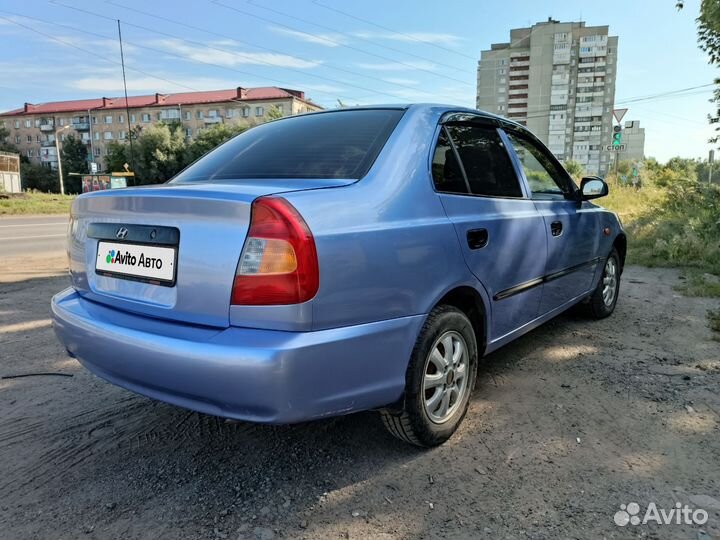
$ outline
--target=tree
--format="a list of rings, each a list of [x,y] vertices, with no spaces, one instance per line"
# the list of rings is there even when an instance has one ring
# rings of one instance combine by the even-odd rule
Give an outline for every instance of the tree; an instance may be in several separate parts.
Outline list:
[[[585,171],[583,166],[577,161],[569,159],[564,162],[564,166],[567,172],[572,176],[574,180],[578,181],[585,175]]]
[[[60,189],[58,175],[56,171],[44,166],[27,162],[21,162],[20,167],[20,173],[24,190],[35,190],[45,192],[59,193]]]
[[[129,155],[129,146],[127,143],[123,143],[116,141],[111,141],[106,146],[107,155],[105,161],[107,170],[111,172],[118,171],[124,171],[124,167],[126,163],[130,164]]]
[[[81,140],[71,135],[62,143],[61,154],[64,186],[67,193],[82,193],[82,184],[80,176],[70,176],[70,173],[75,173],[86,174],[88,171],[88,152],[85,143]]]
[[[187,146],[186,157],[186,163],[191,163],[211,150],[235,136],[247,130],[246,126],[234,124],[227,124],[221,123],[213,126],[203,131]]]
[[[700,12],[696,21],[698,25],[698,37],[699,47],[709,55],[709,63],[716,66],[720,65],[720,2],[717,0],[702,0],[700,6]],[[716,78],[714,82],[716,86],[712,100],[717,106],[715,116],[709,115],[709,122],[717,124],[716,131],[717,135],[710,140],[711,143],[717,143],[720,139],[720,78]],[[676,7],[683,10],[684,4],[684,0],[676,1]]]
[[[274,105],[269,109],[269,110],[267,114],[267,120],[270,121],[282,118],[284,115],[282,111],[278,106]]]
[[[162,183],[169,179],[182,169],[185,163],[185,139],[183,131],[179,124],[172,124],[159,123],[144,128],[133,145],[136,178],[140,184]]]

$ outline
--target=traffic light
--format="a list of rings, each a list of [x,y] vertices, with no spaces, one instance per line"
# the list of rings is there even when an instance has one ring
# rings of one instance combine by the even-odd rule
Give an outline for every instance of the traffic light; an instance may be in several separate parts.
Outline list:
[[[622,134],[622,129],[621,125],[614,125],[613,127],[613,131],[612,146],[618,146],[621,144]]]

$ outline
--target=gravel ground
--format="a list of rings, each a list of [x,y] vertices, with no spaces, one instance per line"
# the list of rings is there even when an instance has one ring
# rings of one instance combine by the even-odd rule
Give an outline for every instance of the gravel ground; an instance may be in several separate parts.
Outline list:
[[[705,314],[717,301],[679,296],[671,287],[680,282],[676,271],[630,267],[626,271],[617,312],[609,319],[594,322],[566,314],[484,359],[468,414],[456,437],[440,448],[422,451],[395,440],[384,431],[375,412],[287,427],[272,427],[235,423],[154,402],[106,383],[83,370],[56,342],[48,316],[49,296],[66,286],[67,278],[55,270],[64,264],[62,257],[0,259],[0,376],[53,371],[71,375],[0,379],[0,539],[120,538],[227,539],[316,538],[408,539],[423,538],[686,538],[704,540],[720,537],[720,346],[706,326]],[[708,511],[706,525],[615,525],[613,517],[621,505],[635,502],[669,510],[678,502]]]

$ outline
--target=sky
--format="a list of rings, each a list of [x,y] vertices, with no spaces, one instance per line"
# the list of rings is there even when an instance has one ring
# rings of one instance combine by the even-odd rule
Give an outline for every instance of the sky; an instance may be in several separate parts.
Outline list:
[[[365,0],[361,2],[330,0],[156,0],[152,2],[133,0],[0,0],[0,110],[9,110],[27,103],[123,95],[117,20],[121,21],[129,95],[258,86],[277,86],[300,89],[322,106],[405,102],[437,102],[474,107],[477,63],[481,52],[493,43],[509,41],[509,30],[553,18],[564,22],[583,20],[588,25],[610,25],[610,34],[619,36],[616,106],[630,108],[624,120],[639,120],[646,129],[646,155],[665,161],[674,156],[707,157],[713,130],[707,123],[713,86],[638,101],[634,99],[711,84],[718,73],[697,45],[696,22],[700,0],[686,0],[683,11],[675,9],[675,0],[636,0],[621,2],[447,0],[443,2],[420,0]]]

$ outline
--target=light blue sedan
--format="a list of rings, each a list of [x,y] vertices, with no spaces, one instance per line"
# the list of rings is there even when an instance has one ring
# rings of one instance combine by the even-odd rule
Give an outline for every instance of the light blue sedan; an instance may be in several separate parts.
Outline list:
[[[52,298],[55,332],[70,354],[99,377],[140,394],[205,413],[251,422],[290,423],[377,408],[391,433],[415,445],[432,446],[448,440],[464,417],[482,357],[578,303],[594,318],[609,316],[616,307],[627,239],[616,216],[588,201],[607,194],[607,184],[598,177],[584,178],[579,189],[553,155],[524,126],[476,110],[434,105],[346,109],[286,118],[250,129],[206,155],[164,185],[90,193],[78,197],[73,204],[69,237],[71,287]]]

